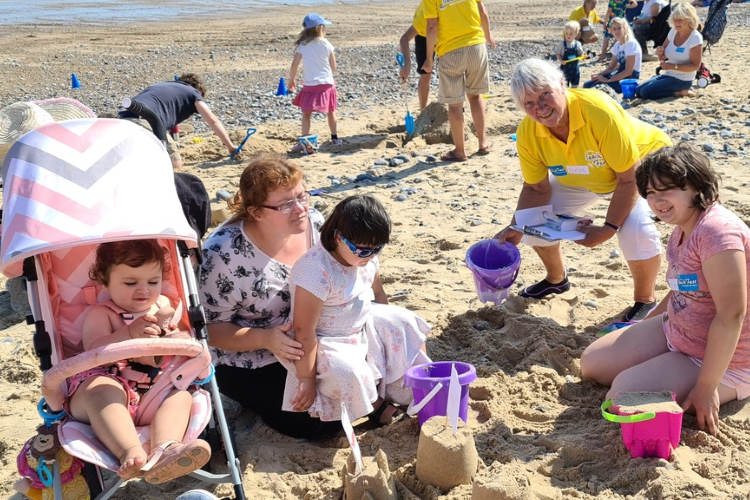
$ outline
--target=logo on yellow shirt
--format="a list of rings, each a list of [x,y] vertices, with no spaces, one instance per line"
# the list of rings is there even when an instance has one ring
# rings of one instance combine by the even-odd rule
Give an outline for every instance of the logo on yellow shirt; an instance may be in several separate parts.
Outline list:
[[[606,166],[606,162],[602,155],[597,151],[589,151],[591,150],[585,152],[585,158],[587,162],[591,165],[595,167],[602,167]]]
[[[451,7],[459,5],[465,2],[467,0],[442,0],[440,7],[440,10],[443,10],[449,7]]]

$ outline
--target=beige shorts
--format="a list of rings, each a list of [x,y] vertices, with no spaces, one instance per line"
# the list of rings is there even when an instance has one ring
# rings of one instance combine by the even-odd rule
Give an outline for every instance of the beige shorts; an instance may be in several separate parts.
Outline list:
[[[167,138],[166,149],[170,157],[173,166],[177,166],[181,164],[181,156],[179,152],[177,143],[175,142],[170,133],[166,133]],[[146,119],[139,118],[122,118],[137,124],[141,126],[150,132],[153,132],[151,126]]]
[[[466,94],[477,95],[489,93],[489,82],[488,61],[486,45],[483,43],[467,47],[463,47],[449,52],[439,57],[439,102],[446,104],[458,104],[463,102]]]

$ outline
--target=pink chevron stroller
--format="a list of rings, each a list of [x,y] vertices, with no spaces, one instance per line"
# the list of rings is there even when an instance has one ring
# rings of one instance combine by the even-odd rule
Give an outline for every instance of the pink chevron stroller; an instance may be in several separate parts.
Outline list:
[[[92,498],[106,499],[113,495],[122,480],[106,487],[100,469],[118,470],[119,462],[96,437],[89,425],[69,419],[63,410],[68,377],[85,370],[139,356],[164,356],[166,360],[147,393],[143,394],[135,420],[140,440],[147,443],[150,420],[171,388],[204,387],[192,391],[193,401],[184,443],[194,440],[210,422],[219,428],[227,458],[228,474],[211,474],[199,469],[190,476],[212,483],[233,483],[236,498],[245,499],[239,469],[239,460],[235,457],[209,355],[203,311],[200,304],[188,246],[196,247],[196,235],[186,221],[177,197],[170,160],[159,141],[144,129],[125,120],[86,119],[47,124],[20,137],[7,154],[3,166],[4,199],[0,270],[9,277],[24,275],[35,325],[34,346],[44,372],[39,409],[46,424],[58,423],[57,434],[64,451],[88,464],[83,468]],[[167,250],[168,270],[162,292],[171,300],[180,329],[191,331],[194,339],[132,339],[81,353],[81,325],[90,306],[107,299],[107,292],[89,279],[88,272],[99,243],[129,239],[156,239]],[[40,477],[46,487],[54,487],[55,498],[62,498],[60,470],[53,459]]]

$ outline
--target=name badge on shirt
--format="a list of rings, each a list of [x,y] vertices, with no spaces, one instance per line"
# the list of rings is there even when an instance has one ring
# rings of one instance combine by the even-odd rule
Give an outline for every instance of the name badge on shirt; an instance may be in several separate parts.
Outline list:
[[[684,53],[685,52],[685,48],[683,47],[677,47],[676,50],[676,52],[680,53]]]
[[[588,165],[577,165],[573,166],[567,166],[567,172],[571,174],[582,175],[587,175],[590,173]]]
[[[563,165],[556,165],[554,166],[549,166],[548,168],[551,173],[555,176],[557,177],[566,176],[568,173]]]
[[[677,280],[677,287],[678,291],[683,292],[692,292],[699,291],[698,275],[694,273],[689,274],[684,274],[678,275]]]

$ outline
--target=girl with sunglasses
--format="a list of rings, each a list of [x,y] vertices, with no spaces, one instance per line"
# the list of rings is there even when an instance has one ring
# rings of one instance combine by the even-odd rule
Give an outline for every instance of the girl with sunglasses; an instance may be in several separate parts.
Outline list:
[[[352,421],[368,414],[374,424],[383,425],[405,414],[393,402],[404,405],[411,403],[411,391],[403,386],[403,374],[409,366],[429,361],[423,350],[424,342],[430,327],[422,319],[405,309],[389,305],[379,277],[377,255],[389,241],[391,222],[383,206],[371,196],[350,196],[337,205],[321,229],[320,244],[313,247],[296,262],[291,271],[290,286],[292,297],[294,338],[301,343],[304,355],[293,363],[283,360],[288,369],[282,409],[288,411],[305,411],[323,421],[340,420],[342,403]]]

